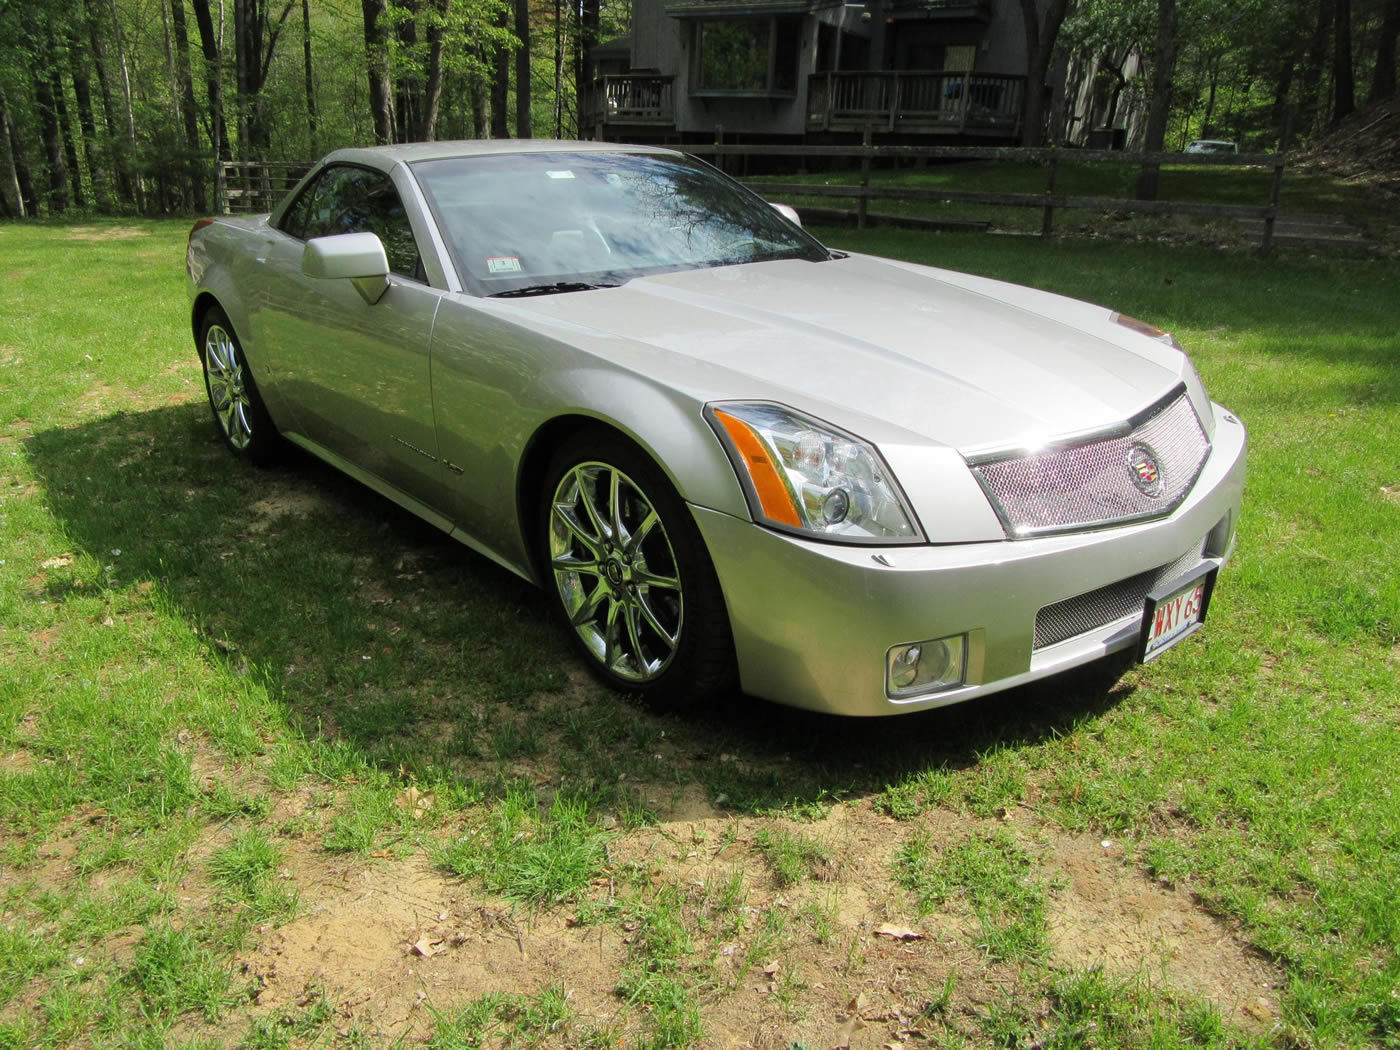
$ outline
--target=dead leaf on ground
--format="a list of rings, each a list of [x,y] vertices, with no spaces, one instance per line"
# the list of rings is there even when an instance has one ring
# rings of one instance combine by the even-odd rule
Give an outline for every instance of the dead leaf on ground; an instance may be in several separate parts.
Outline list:
[[[426,938],[422,938],[411,946],[410,951],[413,953],[425,958],[429,958],[439,953],[441,950],[438,946],[441,942],[431,942]]]
[[[923,935],[909,927],[886,923],[874,929],[873,934],[881,936],[885,936],[900,940],[922,939]]]
[[[73,556],[69,553],[45,559],[41,564],[42,568],[50,569],[70,566],[73,562]]]

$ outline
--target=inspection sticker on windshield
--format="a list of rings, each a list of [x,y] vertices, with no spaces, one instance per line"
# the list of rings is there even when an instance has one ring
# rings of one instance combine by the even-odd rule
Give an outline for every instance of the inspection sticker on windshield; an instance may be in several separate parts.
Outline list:
[[[551,170],[547,172],[548,177],[552,179],[575,179],[574,173],[569,170]]]
[[[516,273],[521,272],[522,268],[518,257],[508,256],[498,256],[496,257],[487,257],[485,261],[489,274]]]
[[[1203,624],[1216,577],[1217,567],[1212,564],[1149,594],[1146,601],[1138,656],[1140,662],[1150,661],[1200,628]]]

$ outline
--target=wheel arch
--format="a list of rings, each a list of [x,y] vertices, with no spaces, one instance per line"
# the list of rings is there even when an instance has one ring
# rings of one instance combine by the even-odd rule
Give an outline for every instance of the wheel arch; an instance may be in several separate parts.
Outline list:
[[[517,517],[530,568],[537,582],[543,580],[533,533],[544,497],[542,489],[547,469],[556,452],[581,433],[592,429],[605,432],[628,444],[657,468],[683,502],[748,517],[747,505],[729,459],[697,410],[693,419],[674,402],[646,404],[641,398],[618,397],[614,389],[612,402],[621,410],[610,415],[589,407],[576,407],[553,416],[537,426],[525,443],[518,462],[515,496]],[[657,435],[655,442],[643,435]]]
[[[191,319],[192,337],[198,347],[202,327],[209,312],[213,309],[223,310],[222,302],[212,293],[206,289],[200,291],[192,303],[191,312]]]
[[[625,442],[651,461],[674,484],[674,480],[656,455],[625,430],[605,418],[580,412],[569,412],[549,419],[539,426],[526,442],[517,473],[516,494],[516,509],[529,567],[537,583],[543,584],[546,578],[540,563],[540,555],[533,531],[544,501],[543,485],[549,465],[557,451],[578,435],[590,430],[603,431]]]

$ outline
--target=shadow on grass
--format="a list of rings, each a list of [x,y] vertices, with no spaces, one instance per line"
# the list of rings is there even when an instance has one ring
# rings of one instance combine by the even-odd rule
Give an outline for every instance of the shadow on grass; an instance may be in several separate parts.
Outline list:
[[[105,564],[106,585],[118,589],[150,584],[159,605],[205,640],[208,656],[267,688],[303,732],[342,739],[389,768],[449,770],[490,787],[517,775],[592,786],[602,805],[644,805],[696,781],[737,809],[759,809],[878,791],[915,771],[972,766],[988,751],[1014,748],[1064,733],[1122,699],[1122,663],[1111,663],[971,704],[890,719],[851,720],[800,712],[739,695],[685,717],[658,715],[592,685],[540,592],[312,458],[292,452],[278,469],[259,471],[233,461],[215,437],[204,405],[184,404],[43,432],[27,440],[28,454],[44,484],[50,509],[75,546]]]

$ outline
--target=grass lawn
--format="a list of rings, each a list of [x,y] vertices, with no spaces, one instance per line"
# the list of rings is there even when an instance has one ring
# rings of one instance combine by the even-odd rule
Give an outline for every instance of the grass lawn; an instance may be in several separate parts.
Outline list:
[[[892,231],[821,231],[832,244],[993,275],[1093,300],[1171,328],[1192,352],[1209,390],[1251,427],[1250,477],[1237,554],[1222,575],[1206,631],[1147,668],[1114,664],[961,707],[872,723],[831,720],[735,697],[698,716],[660,717],[592,684],[529,587],[317,463],[298,456],[267,472],[236,465],[215,438],[193,351],[181,281],[186,222],[0,225],[0,1047],[804,1047],[1400,1047],[1400,571],[1400,275],[1394,264],[1111,242],[1061,242]]]

